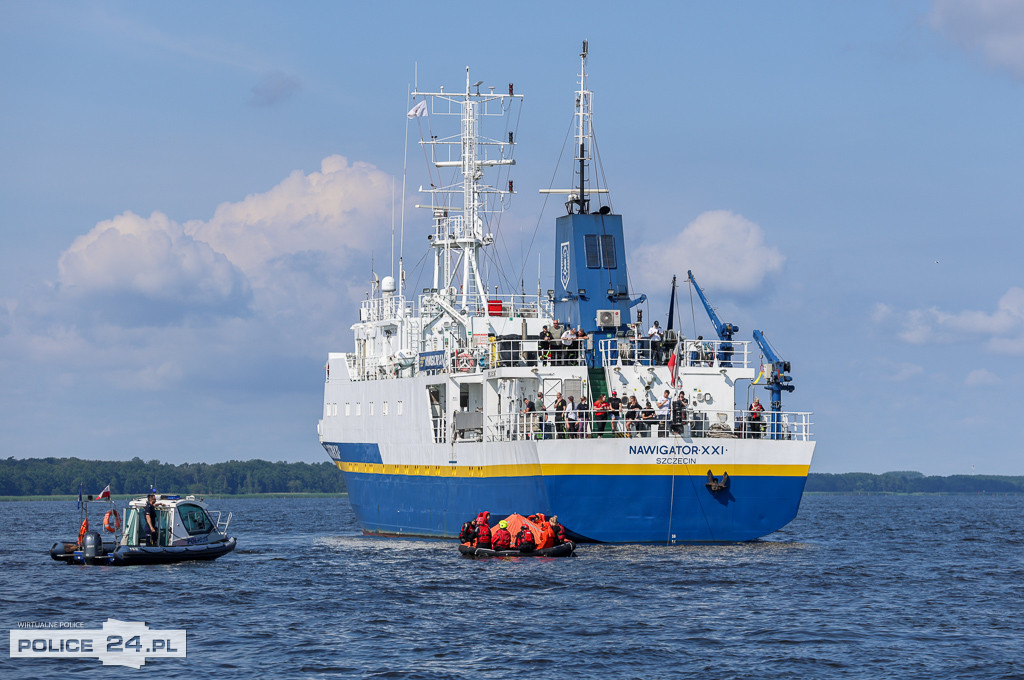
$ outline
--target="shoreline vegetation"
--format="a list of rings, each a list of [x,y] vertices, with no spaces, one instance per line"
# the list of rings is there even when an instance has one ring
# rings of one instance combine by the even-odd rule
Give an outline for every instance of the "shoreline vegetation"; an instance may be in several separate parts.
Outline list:
[[[96,495],[109,483],[113,496],[134,496],[144,494],[153,486],[160,492],[201,495],[205,497],[332,496],[346,493],[343,476],[333,463],[291,463],[254,460],[217,463],[190,463],[175,465],[136,457],[128,461],[98,461],[68,458],[16,459],[0,459],[0,500],[77,500],[80,485],[85,496]],[[972,475],[928,476],[911,470],[881,473],[809,473],[805,493],[872,494],[884,493],[931,494],[993,493],[998,494],[1024,493],[1024,476]]]

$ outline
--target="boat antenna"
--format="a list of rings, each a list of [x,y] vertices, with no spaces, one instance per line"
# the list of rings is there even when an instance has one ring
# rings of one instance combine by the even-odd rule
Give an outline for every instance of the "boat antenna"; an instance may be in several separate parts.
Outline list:
[[[586,167],[585,163],[586,157],[585,139],[589,133],[587,130],[590,112],[590,92],[586,90],[586,63],[588,52],[588,41],[584,39],[581,54],[581,69],[579,99],[577,136],[579,145],[579,192],[577,200],[578,212],[584,214],[589,213],[589,202],[586,197],[585,178]]]
[[[666,331],[673,329],[673,321],[676,296],[677,278],[674,274],[672,278],[669,309],[668,312],[668,321],[666,327]]]
[[[398,293],[400,297],[403,293],[405,275],[403,266],[405,213],[408,146],[409,118],[407,115],[405,129],[405,137],[403,151],[402,196],[400,226],[399,253],[399,274]],[[414,62],[414,82],[413,89],[418,81],[418,64]],[[410,98],[410,90],[407,89],[407,104]]]

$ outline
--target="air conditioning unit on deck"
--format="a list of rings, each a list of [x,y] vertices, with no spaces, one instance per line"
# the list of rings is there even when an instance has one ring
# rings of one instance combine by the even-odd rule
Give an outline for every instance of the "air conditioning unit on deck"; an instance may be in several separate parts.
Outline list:
[[[596,325],[599,327],[617,327],[621,325],[621,314],[620,310],[597,310]]]

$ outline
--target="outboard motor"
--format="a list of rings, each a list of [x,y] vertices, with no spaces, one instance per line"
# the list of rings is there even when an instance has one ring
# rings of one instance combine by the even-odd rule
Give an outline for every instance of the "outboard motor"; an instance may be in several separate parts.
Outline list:
[[[83,559],[87,562],[95,561],[104,556],[105,554],[102,542],[102,537],[98,532],[90,531],[85,533],[82,539],[82,547]]]

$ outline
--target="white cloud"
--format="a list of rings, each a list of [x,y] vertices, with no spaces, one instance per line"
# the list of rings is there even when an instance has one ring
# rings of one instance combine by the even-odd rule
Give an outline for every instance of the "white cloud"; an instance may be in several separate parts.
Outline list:
[[[343,156],[335,155],[323,159],[320,171],[307,174],[297,170],[267,192],[251,195],[239,202],[221,204],[208,222],[195,221],[185,224],[186,232],[224,254],[254,281],[262,275],[267,264],[276,258],[306,252],[324,251],[336,258],[335,266],[341,266],[361,257],[375,242],[383,242],[391,212],[391,177],[367,163],[350,163]]]
[[[73,295],[135,296],[153,302],[164,302],[195,307],[219,307],[227,303],[242,302],[249,296],[248,284],[241,272],[222,254],[215,251],[209,245],[186,234],[180,225],[156,211],[148,219],[127,212],[110,220],[100,222],[87,234],[76,239],[58,262],[59,280],[64,290]]]
[[[965,386],[974,387],[995,385],[1001,382],[997,375],[985,369],[975,369],[968,374],[964,382]]]
[[[928,16],[929,25],[963,49],[973,52],[980,52],[989,63],[1008,70],[1019,78],[1024,78],[1024,4],[1018,0],[936,0]]]
[[[691,268],[701,285],[711,290],[738,293],[751,293],[758,289],[770,275],[780,271],[785,259],[778,249],[765,243],[764,233],[759,225],[730,211],[718,210],[703,213],[666,243],[642,246],[636,250],[633,259],[638,265],[632,269],[632,275],[641,282],[641,289],[652,290],[657,286],[663,286],[666,272],[683,274]]]
[[[206,391],[211,384],[235,390],[241,385],[290,385],[306,376],[295,365],[344,344],[344,332],[354,312],[353,294],[358,279],[369,278],[369,254],[374,248],[382,253],[390,242],[391,177],[369,165],[330,155],[314,173],[293,172],[270,190],[220,205],[209,219],[178,223],[159,211],[146,218],[129,212],[101,222],[71,244],[58,261],[58,286],[37,290],[29,304],[0,304],[0,339],[10,351],[30,361],[59,365],[60,379],[68,384],[86,379],[104,382],[118,389],[163,390],[179,386]]]
[[[947,312],[936,307],[908,311],[904,316],[902,328],[898,334],[901,339],[911,344],[945,343],[963,341],[979,337],[987,340],[986,346],[989,351],[1001,354],[1024,354],[1024,288],[1012,287],[998,300],[995,311],[966,310],[955,313]],[[875,314],[875,322],[881,322],[886,317]]]

